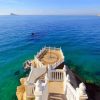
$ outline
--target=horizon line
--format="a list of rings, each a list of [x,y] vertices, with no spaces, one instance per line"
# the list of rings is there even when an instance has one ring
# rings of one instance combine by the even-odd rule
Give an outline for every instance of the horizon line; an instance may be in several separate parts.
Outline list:
[[[17,14],[13,13],[16,15],[4,14],[0,14],[0,16],[26,16],[24,15],[29,16],[27,15],[32,16],[59,16],[57,15],[62,16],[97,16],[99,14]]]

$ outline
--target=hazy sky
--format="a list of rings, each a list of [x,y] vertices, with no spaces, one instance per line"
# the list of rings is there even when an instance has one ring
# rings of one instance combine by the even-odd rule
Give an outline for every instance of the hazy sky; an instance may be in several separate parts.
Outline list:
[[[82,15],[86,14],[85,15],[89,14],[88,15],[100,13],[100,0],[0,0],[0,15],[3,15],[8,14],[12,12],[14,13],[24,15],[22,14],[28,15],[26,14],[31,15],[59,15],[57,14],[64,15],[75,15],[77,14]]]

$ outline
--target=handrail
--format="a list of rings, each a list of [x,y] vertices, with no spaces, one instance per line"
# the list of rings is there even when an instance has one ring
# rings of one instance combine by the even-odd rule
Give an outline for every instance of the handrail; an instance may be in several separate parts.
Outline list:
[[[62,70],[50,70],[50,72],[48,72],[49,80],[52,81],[63,81],[64,79],[64,71]]]

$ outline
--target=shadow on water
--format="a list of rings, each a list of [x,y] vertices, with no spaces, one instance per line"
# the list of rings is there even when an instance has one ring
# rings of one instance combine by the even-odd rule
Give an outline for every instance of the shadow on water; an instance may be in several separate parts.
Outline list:
[[[84,65],[77,65],[70,60],[69,59],[66,61],[66,65],[68,65],[70,69],[74,72],[83,80],[84,80],[84,82],[97,85],[98,86],[100,86],[100,72],[93,72],[95,73],[84,70]]]
[[[46,36],[47,36],[48,33],[46,32],[32,32],[30,33],[29,34],[28,40],[29,39],[31,41],[38,41],[42,39]]]

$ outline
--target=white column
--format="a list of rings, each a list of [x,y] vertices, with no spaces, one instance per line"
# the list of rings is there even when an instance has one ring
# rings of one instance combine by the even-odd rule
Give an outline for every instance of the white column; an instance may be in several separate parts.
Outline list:
[[[58,72],[58,80],[61,80],[60,75],[61,72]]]
[[[87,94],[86,93],[86,88],[84,83],[80,83],[79,86],[80,87],[76,89],[77,93],[77,100],[87,100],[88,98]]]
[[[40,81],[38,80],[36,83],[36,88],[34,93],[35,97],[35,100],[42,100],[42,86]]]
[[[66,65],[64,65],[63,69],[66,73],[67,70]]]
[[[48,63],[48,79],[51,80],[52,76],[50,65]]]
[[[66,77],[68,82],[70,82],[70,77],[68,73],[67,77]]]
[[[49,82],[48,81],[48,77],[46,73],[45,75],[45,83]]]
[[[65,65],[64,64],[63,71],[63,80],[66,80],[66,72],[67,70]],[[67,77],[69,77],[68,75]]]

